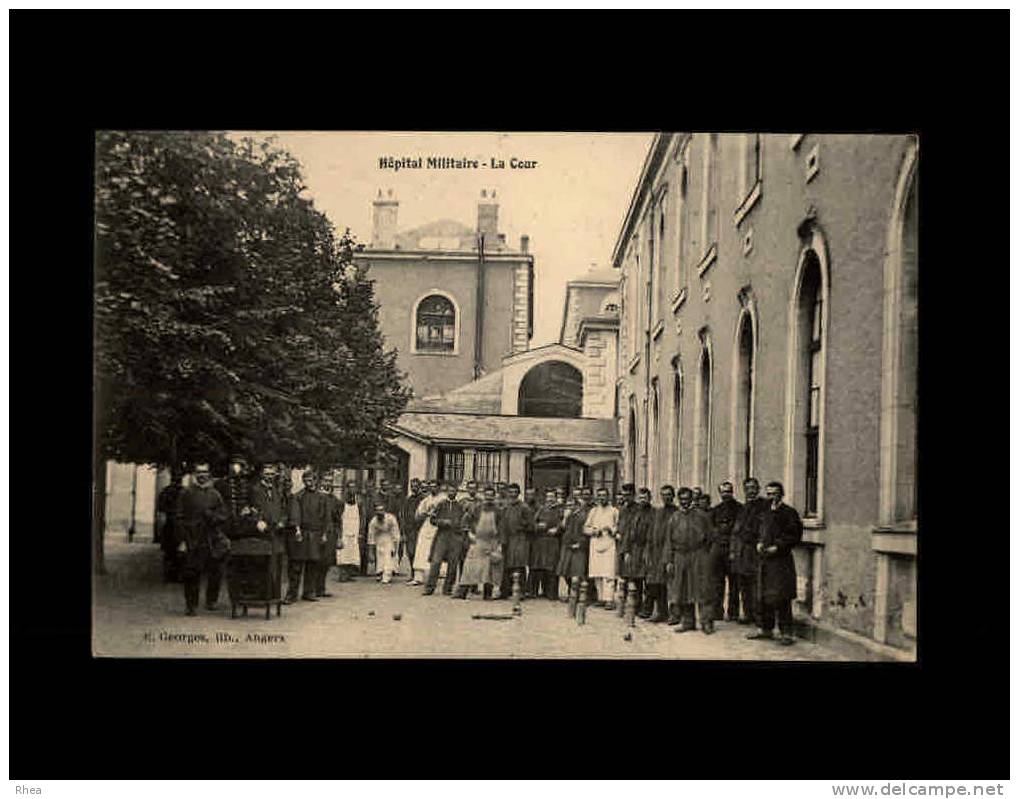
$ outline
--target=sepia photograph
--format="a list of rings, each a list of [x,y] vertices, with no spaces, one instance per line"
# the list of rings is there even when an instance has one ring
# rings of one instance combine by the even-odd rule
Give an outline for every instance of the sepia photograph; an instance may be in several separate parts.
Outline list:
[[[913,133],[711,132],[535,132],[98,130],[95,134],[92,654],[100,658],[564,659],[915,663],[917,659],[918,188],[921,137]]]

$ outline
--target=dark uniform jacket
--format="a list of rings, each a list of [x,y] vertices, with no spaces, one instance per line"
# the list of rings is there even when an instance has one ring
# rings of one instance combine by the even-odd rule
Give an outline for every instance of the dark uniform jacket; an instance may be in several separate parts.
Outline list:
[[[665,572],[665,548],[668,535],[668,525],[670,517],[679,509],[675,504],[671,504],[653,510],[653,517],[651,523],[649,539],[644,551],[644,577],[649,584],[664,584],[668,581]]]
[[[257,535],[255,528],[256,519],[253,514],[243,513],[246,509],[252,507],[252,485],[250,479],[242,475],[231,474],[227,477],[215,481],[214,487],[222,497],[230,518],[223,531],[231,538],[239,538]]]
[[[284,497],[278,486],[266,487],[259,482],[251,488],[251,502],[256,511],[254,515],[255,521],[261,520],[266,522],[267,528],[263,535],[272,537],[274,555],[282,552],[285,545],[285,536],[284,531],[287,523],[288,509],[288,498]]]
[[[585,579],[588,573],[589,539],[583,532],[591,506],[585,506],[573,510],[566,520],[562,543],[561,553],[557,569],[558,574],[568,580],[574,577]],[[573,545],[580,545],[574,550]]]
[[[438,530],[433,540],[429,560],[431,561],[441,540],[444,548],[442,552],[449,552],[445,548],[454,542],[459,543],[463,549],[462,544],[466,536],[464,529],[464,508],[457,500],[451,500],[447,497],[440,502],[434,509],[433,523]]]
[[[761,512],[759,525],[760,535],[760,542],[764,548],[774,545],[779,548],[774,554],[761,553],[761,584],[760,588],[763,600],[768,604],[793,599],[796,595],[796,578],[795,567],[792,551],[793,547],[801,541],[803,530],[799,514],[791,507],[783,503],[773,510],[769,505]]]
[[[743,505],[733,498],[727,498],[720,502],[711,509],[710,513],[715,532],[723,566],[727,568],[730,557],[732,532],[737,516]]]
[[[557,502],[540,506],[534,518],[535,530],[529,553],[529,567],[533,569],[552,571],[556,569],[560,554],[560,543],[562,532],[562,508]]]
[[[759,527],[761,514],[768,506],[767,500],[761,496],[742,505],[736,515],[730,539],[730,555],[733,559],[735,572],[744,575],[756,575],[758,563],[756,545],[759,539]]]
[[[624,562],[624,549],[630,526],[637,506],[635,502],[627,502],[620,505],[618,509],[617,525],[616,570],[617,575],[624,576],[625,567]]]
[[[175,527],[180,540],[186,542],[188,554],[198,553],[201,549],[217,558],[225,555],[229,546],[223,542],[222,525],[229,519],[229,513],[221,496],[215,488],[201,488],[196,485],[182,489],[177,498],[175,510]]]
[[[711,583],[707,571],[712,532],[710,518],[706,512],[698,509],[684,510],[680,507],[669,519],[664,554],[664,562],[673,564],[673,572],[670,579],[670,600],[684,604],[715,599],[714,587]]]
[[[303,489],[291,497],[289,507],[289,523],[294,529],[288,539],[287,549],[288,557],[294,561],[316,561],[320,559],[324,544],[321,538],[328,533],[330,506],[327,496],[317,491],[311,492]],[[297,541],[296,528],[300,528],[303,540]]]
[[[165,516],[164,523],[160,535],[160,544],[163,551],[170,553],[175,551],[179,541],[176,531],[176,517],[175,513],[177,499],[183,488],[181,484],[171,484],[160,490],[157,500],[157,510]]]
[[[530,543],[534,530],[534,518],[531,510],[523,501],[508,502],[503,510],[501,520],[500,538],[503,544],[505,557],[504,566],[509,569],[516,569],[528,566]]]
[[[400,524],[401,536],[405,543],[410,549],[414,549],[421,523],[417,521],[415,517],[418,506],[426,494],[422,493],[411,494],[404,498],[401,513],[398,518]]]
[[[646,560],[646,550],[653,540],[652,534],[656,516],[655,509],[648,505],[642,506],[638,504],[634,504],[628,516],[628,523],[623,533],[620,543],[621,554],[619,575],[623,577],[637,579],[644,579],[647,573]],[[629,554],[629,558],[624,557]]]
[[[323,495],[327,502],[328,510],[327,516],[326,541],[323,546],[323,550],[320,554],[320,561],[330,566],[335,564],[336,552],[341,532],[342,522],[343,502],[331,492]]]

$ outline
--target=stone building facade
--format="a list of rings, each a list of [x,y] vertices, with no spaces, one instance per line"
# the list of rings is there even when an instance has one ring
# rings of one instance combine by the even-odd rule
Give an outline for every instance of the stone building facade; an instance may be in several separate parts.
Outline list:
[[[917,229],[917,139],[910,136],[673,133],[655,136],[612,255],[620,280],[620,351],[616,390],[624,475],[639,484],[702,486],[717,501],[717,484],[726,478],[739,485],[746,475],[784,482],[787,501],[804,516],[805,538],[796,552],[799,610],[814,621],[906,650],[915,649],[918,522],[916,505]]]

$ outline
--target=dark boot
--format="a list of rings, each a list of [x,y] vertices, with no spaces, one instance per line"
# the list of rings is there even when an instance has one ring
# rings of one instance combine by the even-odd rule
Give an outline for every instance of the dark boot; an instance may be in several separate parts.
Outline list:
[[[493,584],[485,583],[483,587],[483,600],[492,600],[493,588]]]

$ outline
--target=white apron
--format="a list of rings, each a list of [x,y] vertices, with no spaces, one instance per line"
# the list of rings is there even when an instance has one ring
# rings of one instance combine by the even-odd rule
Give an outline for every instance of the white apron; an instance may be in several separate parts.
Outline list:
[[[360,527],[360,513],[357,503],[349,504],[344,501],[343,507],[341,540],[344,548],[337,550],[336,557],[337,565],[347,565],[360,567],[359,533]]]
[[[413,568],[428,571],[430,563],[429,559],[431,547],[438,530],[430,520],[425,520],[419,531],[416,546]],[[445,497],[444,495],[433,497],[429,495],[419,505],[417,513],[425,513],[429,511]]]

